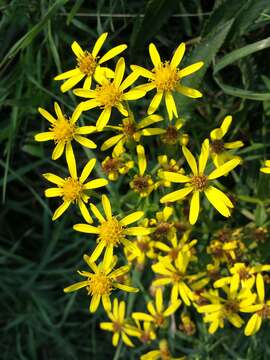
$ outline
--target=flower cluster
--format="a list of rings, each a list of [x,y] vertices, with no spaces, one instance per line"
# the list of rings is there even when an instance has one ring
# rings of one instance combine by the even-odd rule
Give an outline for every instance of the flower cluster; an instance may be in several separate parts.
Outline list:
[[[120,57],[112,68],[106,64],[125,50],[127,45],[119,45],[104,53],[102,49],[108,34],[104,33],[98,39],[91,50],[83,50],[76,41],[71,46],[76,62],[75,68],[56,76],[55,81],[65,80],[61,86],[62,93],[71,90],[81,100],[69,118],[55,101],[53,115],[43,108],[38,108],[39,112],[49,123],[48,131],[35,135],[35,141],[54,141],[55,147],[52,153],[52,160],[58,160],[65,152],[66,176],[46,173],[42,176],[55,186],[45,190],[45,197],[61,197],[61,202],[54,212],[52,219],[56,220],[74,204],[83,218],[72,226],[74,230],[84,234],[90,249],[83,257],[88,269],[77,272],[84,279],[65,288],[67,293],[84,288],[90,299],[89,312],[97,312],[101,303],[109,321],[100,322],[101,329],[112,333],[112,344],[116,347],[121,339],[125,345],[132,347],[139,342],[150,346],[159,340],[154,349],[141,356],[141,360],[154,359],[172,359],[169,342],[164,337],[164,331],[173,323],[177,330],[191,337],[197,331],[194,313],[198,314],[209,327],[209,332],[213,333],[228,323],[237,328],[245,326],[244,334],[248,336],[255,334],[260,328],[263,321],[270,318],[270,300],[267,296],[267,273],[270,269],[270,265],[261,263],[249,254],[257,245],[246,241],[242,230],[225,227],[213,234],[206,245],[201,243],[199,238],[194,238],[194,229],[199,229],[213,216],[219,220],[230,217],[236,204],[236,194],[228,193],[225,186],[227,179],[234,181],[232,175],[243,162],[237,151],[245,144],[240,140],[224,140],[232,123],[232,116],[226,116],[220,125],[204,137],[198,155],[191,138],[187,133],[185,119],[179,118],[179,111],[176,100],[178,93],[193,99],[200,98],[203,93],[185,85],[185,78],[200,70],[203,65],[202,60],[182,68],[181,64],[186,48],[183,42],[177,47],[170,61],[162,61],[155,44],[148,45],[152,68],[147,69],[138,65],[131,65],[129,75],[125,76],[127,69],[124,57]],[[135,310],[126,307],[126,299],[114,296],[120,292],[136,293],[141,289],[146,301]],[[131,105],[136,100],[147,97],[152,90],[156,92],[145,109],[135,112]],[[85,154],[91,154],[85,163],[76,155],[77,143],[88,149]],[[200,262],[201,251],[211,258],[208,264]],[[260,171],[270,173],[269,159]],[[78,175],[82,162],[84,166]],[[163,114],[163,101],[166,109]],[[105,194],[107,188],[111,195]]]

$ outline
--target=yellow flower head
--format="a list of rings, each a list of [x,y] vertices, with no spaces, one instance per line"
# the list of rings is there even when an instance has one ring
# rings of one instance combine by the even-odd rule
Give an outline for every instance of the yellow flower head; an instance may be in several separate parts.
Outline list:
[[[153,241],[151,237],[147,235],[143,235],[145,236],[137,236],[136,240],[133,242],[134,246],[135,247],[129,248],[125,248],[125,254],[128,261],[132,263],[135,262],[136,266],[136,268],[140,271],[142,271],[146,262],[147,258],[152,259],[156,257],[155,249],[154,244],[155,246],[155,241]]]
[[[260,170],[261,172],[269,174],[270,172],[270,160],[266,160],[265,162],[264,160],[264,166],[260,168]]]
[[[127,45],[123,44],[115,47],[110,50],[101,57],[98,56],[99,52],[103,45],[107,37],[108,33],[103,33],[97,40],[93,48],[92,52],[88,51],[84,51],[76,41],[72,43],[71,47],[76,57],[77,62],[77,66],[76,68],[63,73],[59,75],[54,78],[56,80],[66,80],[61,86],[61,91],[65,92],[71,89],[76,85],[83,79],[85,78],[83,88],[86,89],[91,89],[92,78],[98,76],[99,73],[103,73],[105,72],[107,76],[112,77],[114,76],[113,72],[109,69],[105,67],[101,67],[100,65],[118,55],[126,49]]]
[[[140,341],[144,344],[148,344],[152,342],[152,341],[156,339],[156,334],[152,323],[148,321],[143,321],[143,325],[141,325],[140,321],[135,319],[135,321],[137,328],[139,331],[139,335],[138,337]]]
[[[131,189],[138,193],[141,197],[145,197],[147,196],[153,191],[154,187],[154,183],[150,175],[145,175],[145,172],[147,168],[147,162],[144,148],[141,144],[136,147],[138,158],[138,162],[139,174],[136,174],[130,184]]]
[[[102,163],[102,169],[105,173],[110,181],[114,181],[118,180],[119,176],[119,175],[123,175],[128,173],[130,169],[134,168],[134,162],[125,158],[124,156],[114,157],[109,157],[108,155]]]
[[[160,170],[159,168],[157,174],[162,180],[161,180],[155,183],[155,188],[157,188],[160,186],[169,187],[171,186],[171,182],[170,181],[162,179],[162,178],[163,171],[176,172],[174,173],[184,174],[184,171],[179,165],[175,159],[171,159],[169,160],[167,155],[162,155],[158,156],[158,162],[160,166]]]
[[[150,57],[154,67],[151,71],[136,65],[131,66],[132,70],[136,73],[150,80],[150,83],[140,86],[141,90],[149,91],[155,88],[157,92],[150,104],[148,110],[148,114],[154,113],[159,106],[164,95],[165,99],[165,102],[168,114],[170,120],[172,120],[173,116],[178,117],[177,110],[173,96],[173,93],[178,92],[186,96],[193,98],[201,97],[202,95],[199,91],[182,85],[182,78],[183,78],[199,70],[203,66],[203,62],[198,62],[191,65],[180,70],[178,67],[185,53],[185,44],[181,43],[176,50],[170,62],[166,61],[162,62],[159,54],[154,44],[150,43],[149,48]]]
[[[223,141],[223,137],[225,136],[228,131],[232,121],[232,116],[226,116],[222,123],[220,128],[217,128],[211,131],[210,137],[211,139],[210,147],[211,151],[211,156],[216,167],[223,165],[227,161],[233,159],[242,159],[238,156],[231,154],[230,150],[239,148],[245,145],[242,141],[226,142]]]
[[[111,304],[110,295],[112,291],[116,288],[127,292],[136,292],[139,290],[133,287],[118,283],[115,278],[127,273],[130,269],[129,266],[123,266],[115,270],[112,270],[116,264],[118,258],[114,257],[112,260],[106,267],[103,261],[97,265],[93,262],[92,263],[87,255],[84,255],[84,260],[92,271],[93,272],[85,271],[77,271],[80,275],[88,279],[74,284],[65,288],[63,292],[72,292],[82,288],[86,288],[88,295],[91,296],[91,300],[89,310],[92,313],[96,311],[99,306],[101,299],[105,311],[109,312],[111,309]]]
[[[74,157],[73,161],[69,163],[70,176],[64,179],[58,176],[51,173],[42,174],[46,179],[56,185],[58,186],[45,190],[45,197],[62,197],[63,202],[55,211],[52,219],[55,220],[61,216],[68,208],[72,203],[76,203],[78,205],[81,212],[86,222],[92,223],[92,219],[87,208],[85,204],[89,201],[89,196],[87,193],[88,190],[99,188],[104,186],[108,184],[108,181],[106,179],[100,178],[92,180],[85,182],[91,173],[96,163],[96,159],[92,159],[88,161],[83,170],[80,177],[77,176],[77,172],[76,163]]]
[[[202,191],[205,194],[208,200],[223,216],[228,217],[231,215],[230,209],[234,207],[230,199],[220,190],[210,184],[210,182],[226,174],[235,168],[240,163],[240,159],[232,159],[213,171],[208,175],[204,174],[209,155],[209,142],[207,138],[202,144],[201,155],[200,153],[198,165],[194,157],[188,149],[183,145],[183,153],[187,161],[192,172],[190,176],[165,171],[162,176],[166,180],[177,183],[186,183],[185,187],[162,197],[160,201],[162,203],[178,201],[186,197],[188,194],[193,193],[190,204],[189,218],[190,224],[195,224],[198,218],[200,207],[200,195]]]
[[[186,147],[189,141],[189,135],[180,131],[184,124],[182,120],[181,119],[177,119],[175,123],[175,125],[171,123],[166,127],[164,132],[160,137],[161,140],[164,144],[173,145],[180,143],[180,145],[185,145]]]
[[[90,261],[93,262],[97,260],[105,247],[104,263],[106,267],[111,262],[113,257],[113,249],[120,244],[127,248],[134,247],[133,243],[126,238],[126,236],[130,236],[145,235],[149,234],[151,230],[140,226],[136,227],[126,227],[129,225],[141,219],[144,214],[144,211],[138,211],[130,214],[119,220],[114,215],[113,217],[110,201],[106,195],[102,195],[102,204],[105,215],[105,218],[94,204],[90,204],[91,210],[99,221],[101,225],[97,226],[93,226],[88,224],[77,224],[72,227],[76,230],[84,233],[97,234],[98,236],[98,244],[90,257]]]
[[[160,257],[159,262],[153,265],[152,264],[152,269],[155,273],[159,275],[159,278],[153,281],[152,285],[155,286],[172,285],[171,294],[171,299],[172,305],[177,300],[179,294],[183,301],[187,306],[191,305],[191,300],[193,300],[193,293],[191,289],[187,286],[186,281],[188,280],[187,269],[190,261],[190,257],[187,253],[179,252],[177,258],[173,263],[168,258]]]
[[[181,304],[181,300],[177,299],[166,309],[164,308],[163,299],[162,289],[161,288],[157,288],[155,296],[155,304],[151,301],[147,303],[147,307],[149,314],[144,313],[140,312],[134,312],[132,313],[132,317],[136,320],[148,321],[153,323],[156,327],[164,327],[166,324],[166,318],[175,313]]]
[[[193,336],[196,332],[196,324],[192,321],[190,317],[186,312],[182,312],[181,317],[181,324],[179,325],[179,329],[185,333],[185,334],[189,336]]]
[[[142,136],[149,136],[162,134],[166,131],[161,128],[149,128],[149,126],[164,119],[160,116],[155,113],[144,118],[138,123],[135,121],[133,113],[129,110],[129,116],[123,119],[121,124],[117,126],[110,126],[107,128],[120,132],[120,134],[113,136],[105,141],[101,146],[101,150],[104,151],[114,146],[113,156],[118,156],[125,152],[124,144],[131,142],[139,142]]]
[[[125,70],[125,62],[124,58],[120,58],[116,65],[114,80],[109,80],[106,76],[106,74],[100,74],[95,78],[99,85],[94,90],[76,89],[74,91],[75,95],[85,98],[91,99],[83,102],[79,106],[82,111],[86,111],[96,107],[99,107],[102,111],[97,121],[96,126],[98,131],[102,131],[107,124],[110,118],[112,110],[115,106],[123,116],[128,116],[128,111],[125,105],[125,101],[134,100],[141,98],[145,95],[145,91],[141,90],[136,87],[126,92],[124,91],[135,82],[138,76],[136,73],[132,73],[123,81]]]
[[[155,217],[150,219],[149,222],[150,225],[153,229],[154,230],[151,236],[155,241],[159,241],[163,242],[173,237],[176,231],[173,220],[169,220],[172,216],[174,211],[173,207],[167,206],[166,206],[160,211],[156,212]]]
[[[263,320],[266,319],[270,320],[270,299],[265,301],[265,289],[264,280],[262,274],[258,273],[256,277],[257,302],[253,305],[248,303],[241,311],[249,313],[249,312],[253,313],[246,325],[245,330],[245,335],[248,336],[253,335],[258,332],[261,326]]]
[[[157,350],[152,350],[145,354],[140,357],[140,360],[185,360],[185,357],[176,358],[172,356],[169,350],[168,342],[166,340],[162,339],[159,343],[159,349]]]
[[[50,140],[54,141],[56,145],[54,150],[52,154],[52,159],[55,160],[59,158],[63,153],[64,149],[66,152],[66,156],[68,162],[69,155],[74,156],[72,146],[71,144],[73,140],[88,148],[92,149],[97,147],[95,143],[91,140],[81,135],[84,135],[92,133],[97,129],[93,126],[84,126],[80,127],[76,125],[81,112],[80,111],[78,106],[73,113],[72,117],[69,119],[63,114],[61,109],[57,102],[55,102],[54,105],[55,112],[57,117],[55,119],[47,110],[40,108],[38,108],[39,113],[50,123],[50,127],[48,132],[38,133],[40,134],[35,135],[35,140],[41,142]]]
[[[126,308],[126,304],[124,301],[118,302],[118,299],[114,298],[113,307],[111,311],[107,314],[111,321],[112,322],[104,322],[100,323],[100,328],[107,331],[113,332],[112,343],[115,347],[118,345],[120,337],[126,345],[130,347],[134,347],[134,345],[131,341],[128,336],[133,336],[137,337],[140,336],[140,330],[135,327],[129,324],[125,316]]]

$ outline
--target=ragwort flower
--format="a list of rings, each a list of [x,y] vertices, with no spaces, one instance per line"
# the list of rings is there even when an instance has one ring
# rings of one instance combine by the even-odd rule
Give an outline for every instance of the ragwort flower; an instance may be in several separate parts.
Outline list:
[[[99,306],[101,299],[104,308],[107,313],[111,310],[111,304],[110,295],[113,290],[118,289],[128,292],[136,292],[139,290],[133,287],[122,284],[117,282],[117,278],[129,272],[130,269],[129,266],[123,266],[115,270],[111,270],[115,267],[117,260],[115,256],[109,265],[105,266],[104,262],[102,262],[97,265],[93,262],[92,263],[87,255],[84,255],[84,260],[92,271],[93,272],[85,271],[77,271],[80,275],[88,279],[74,284],[65,288],[64,291],[65,293],[76,291],[82,288],[86,288],[88,295],[92,297],[90,302],[89,311],[92,313],[96,311]]]
[[[113,73],[109,68],[99,66],[102,64],[123,52],[127,47],[125,44],[117,46],[111,49],[101,57],[97,56],[104,43],[107,37],[108,33],[103,33],[97,40],[93,48],[92,52],[82,50],[79,44],[75,41],[72,43],[71,47],[76,57],[77,63],[77,68],[70,70],[58,75],[53,79],[58,80],[66,80],[61,86],[61,91],[65,92],[73,88],[77,84],[85,77],[83,88],[86,89],[90,89],[93,77],[97,76],[98,73],[105,73],[108,77],[113,77]]]
[[[65,150],[67,162],[69,162],[69,157],[74,157],[73,153],[72,142],[74,140],[84,146],[92,149],[97,147],[95,143],[91,140],[81,135],[84,135],[92,133],[97,129],[93,126],[83,126],[79,127],[76,124],[81,113],[78,106],[73,113],[71,118],[69,119],[63,114],[61,109],[57,102],[55,102],[54,107],[57,118],[55,119],[49,112],[42,108],[38,108],[38,110],[43,117],[48,120],[51,126],[48,132],[43,132],[35,135],[35,140],[41,142],[50,140],[54,141],[56,145],[54,150],[52,154],[52,159],[55,160],[61,156]]]
[[[110,80],[102,74],[101,74],[95,78],[99,85],[94,90],[78,89],[74,90],[75,95],[85,98],[91,99],[83,102],[79,106],[82,111],[86,111],[96,107],[99,107],[102,111],[97,121],[96,126],[98,131],[102,131],[109,121],[113,107],[116,107],[121,114],[128,117],[128,111],[124,103],[126,101],[139,99],[145,95],[145,91],[136,87],[126,92],[124,91],[135,82],[138,76],[136,73],[130,73],[123,82],[125,70],[125,62],[124,58],[120,58],[116,65],[114,80]]]
[[[95,179],[85,182],[91,173],[96,163],[96,159],[90,159],[85,166],[82,172],[80,177],[77,176],[77,171],[75,159],[70,165],[70,176],[64,179],[54,174],[50,173],[42,174],[46,179],[56,185],[57,187],[50,188],[45,190],[45,197],[62,197],[63,202],[56,210],[53,215],[52,220],[55,220],[61,216],[68,208],[72,203],[76,203],[79,207],[80,211],[86,222],[92,223],[92,219],[87,208],[85,204],[87,203],[90,197],[87,193],[87,189],[88,190],[99,188],[104,186],[108,184],[108,180],[101,178]]]
[[[212,159],[216,167],[223,165],[227,161],[233,159],[241,159],[241,158],[230,153],[230,150],[237,149],[245,145],[242,141],[226,142],[223,141],[223,137],[225,136],[228,131],[232,121],[232,116],[226,116],[223,121],[220,128],[217,128],[211,131],[210,135],[211,141],[210,146]]]
[[[260,168],[260,171],[264,173],[270,173],[270,160],[266,160],[265,162],[264,160],[264,166]]]
[[[159,343],[159,349],[157,350],[152,350],[145,354],[140,357],[140,360],[185,360],[185,357],[176,358],[172,356],[169,350],[168,343],[167,341],[163,339]]]
[[[134,72],[150,80],[150,83],[139,86],[141,90],[149,91],[155,89],[158,91],[150,103],[148,110],[149,115],[155,112],[157,108],[158,108],[163,97],[165,97],[165,102],[168,114],[170,120],[172,120],[173,116],[178,117],[177,109],[175,103],[173,95],[176,92],[192,98],[198,98],[203,95],[197,90],[187,87],[182,84],[182,79],[187,76],[199,70],[203,65],[202,61],[195,63],[180,70],[178,67],[185,53],[185,44],[181,43],[176,50],[170,62],[166,61],[162,62],[159,54],[154,44],[152,42],[149,46],[149,52],[151,60],[154,66],[153,70],[148,70],[142,67],[135,65],[130,66]]]
[[[181,304],[181,300],[177,299],[170,305],[165,309],[164,307],[162,290],[161,288],[157,288],[155,296],[155,306],[153,302],[153,301],[148,302],[147,304],[147,308],[149,312],[149,314],[144,313],[140,312],[133,312],[132,314],[132,318],[136,320],[140,320],[152,322],[156,327],[164,327],[166,323],[166,318],[175,313]]]
[[[90,206],[92,211],[100,223],[100,226],[94,226],[87,224],[77,224],[72,227],[76,230],[85,233],[95,234],[99,236],[97,240],[98,243],[89,260],[93,262],[97,260],[105,248],[105,253],[103,263],[107,266],[113,257],[113,249],[121,244],[125,247],[129,248],[134,246],[132,242],[125,237],[128,236],[146,235],[150,233],[151,229],[147,229],[141,226],[135,227],[126,227],[129,225],[141,219],[144,214],[144,211],[138,211],[130,214],[119,220],[114,215],[113,217],[110,201],[106,195],[102,195],[102,204],[106,219],[103,216],[95,205],[91,203]]]
[[[128,336],[132,336],[139,337],[141,332],[135,327],[129,324],[125,317],[126,309],[126,303],[123,301],[118,302],[118,298],[114,298],[112,311],[108,312],[107,314],[111,322],[100,322],[100,328],[107,331],[113,332],[112,341],[113,346],[117,347],[120,337],[126,345],[130,347],[134,347],[134,345]]]
[[[120,134],[112,136],[103,143],[100,150],[104,151],[114,146],[113,155],[118,156],[125,152],[124,145],[129,142],[139,142],[142,136],[149,136],[162,134],[166,131],[161,128],[149,128],[149,126],[164,119],[160,115],[154,114],[145,117],[137,123],[132,112],[129,112],[129,117],[123,119],[121,124],[117,126],[108,126],[108,129],[117,130],[115,131],[120,132]]]
[[[258,332],[262,324],[263,320],[267,319],[270,320],[270,299],[265,301],[265,289],[264,280],[262,274],[258,273],[256,277],[257,302],[253,305],[249,304],[241,311],[250,313],[249,312],[253,313],[245,327],[245,336],[249,336],[253,335]]]
[[[190,224],[195,224],[198,218],[200,207],[200,193],[204,192],[208,200],[223,216],[228,217],[231,215],[230,209],[234,207],[229,198],[221,191],[215,187],[209,184],[209,182],[218,178],[226,174],[235,168],[240,163],[240,159],[232,159],[213,171],[208,175],[203,174],[209,157],[209,142],[207,138],[202,144],[201,153],[199,157],[198,165],[192,153],[184,146],[182,147],[184,155],[192,171],[192,175],[188,176],[172,172],[163,172],[163,178],[169,181],[179,183],[185,183],[186,187],[168,194],[162,197],[160,201],[162,203],[178,201],[184,198],[192,192],[193,193],[190,204],[189,218]]]

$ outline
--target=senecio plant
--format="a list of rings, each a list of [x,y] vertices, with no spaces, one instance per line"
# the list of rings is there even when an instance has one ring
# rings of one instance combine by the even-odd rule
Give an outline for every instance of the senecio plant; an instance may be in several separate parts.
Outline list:
[[[193,99],[201,97],[201,92],[184,85],[185,78],[200,70],[204,65],[202,60],[183,68],[181,62],[185,52],[185,43],[180,44],[169,61],[163,61],[155,45],[149,44],[149,53],[152,64],[149,68],[131,64],[128,76],[124,57],[120,57],[113,69],[108,67],[108,61],[122,53],[128,46],[119,45],[104,53],[102,48],[108,34],[104,33],[98,39],[91,50],[83,50],[76,41],[71,47],[75,57],[74,68],[56,76],[55,80],[62,81],[61,92],[72,90],[80,102],[69,118],[55,101],[53,114],[42,108],[37,110],[49,123],[48,131],[35,135],[35,141],[53,141],[52,159],[57,160],[64,154],[67,170],[65,174],[45,173],[43,177],[53,185],[45,191],[45,196],[61,199],[51,219],[56,220],[74,206],[81,215],[81,222],[73,225],[74,230],[85,234],[85,239],[94,250],[84,255],[85,269],[77,271],[82,280],[64,288],[66,294],[83,288],[90,301],[89,310],[91,314],[101,307],[109,320],[100,323],[100,328],[112,333],[112,344],[117,347],[120,339],[127,346],[132,347],[139,342],[149,345],[151,351],[141,356],[141,360],[164,359],[173,359],[166,336],[175,326],[190,336],[196,332],[195,313],[206,323],[210,334],[225,326],[244,327],[244,335],[249,336],[258,332],[263,322],[270,318],[270,298],[267,299],[270,265],[261,263],[249,253],[257,244],[246,242],[243,231],[225,226],[214,234],[204,250],[210,261],[206,264],[200,261],[203,250],[195,251],[201,240],[192,238],[193,225],[203,226],[202,222],[197,222],[201,215],[208,216],[212,207],[225,218],[230,217],[236,204],[235,197],[231,196],[219,181],[222,177],[228,178],[243,161],[236,153],[245,144],[238,140],[230,142],[225,139],[234,119],[228,114],[218,128],[213,129],[207,138],[202,140],[200,153],[196,155],[190,144],[188,135],[182,131],[184,123],[179,116],[175,102],[178,93]],[[129,312],[123,292],[135,293],[140,291],[145,301],[145,308]],[[106,153],[101,162],[101,171],[96,168],[96,156],[81,162],[83,152],[77,144],[99,154]],[[114,182],[114,198],[106,193],[106,186]],[[144,99],[138,112],[133,111],[135,100]],[[163,102],[168,116],[163,117],[157,112]],[[270,174],[270,159],[260,171]],[[97,107],[99,116],[95,119],[91,112]],[[259,228],[253,233],[263,235],[265,229]],[[135,285],[130,276],[133,272],[137,274]],[[80,151],[80,162],[73,150]],[[148,109],[142,109],[146,102]]]

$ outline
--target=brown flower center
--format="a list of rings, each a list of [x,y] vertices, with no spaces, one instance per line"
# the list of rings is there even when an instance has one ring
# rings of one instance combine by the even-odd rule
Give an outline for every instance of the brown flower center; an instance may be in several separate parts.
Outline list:
[[[214,153],[218,154],[223,152],[224,150],[224,144],[222,140],[213,140],[211,144],[211,149]]]
[[[179,135],[178,132],[177,128],[173,125],[169,125],[166,130],[166,131],[161,137],[161,141],[164,143],[170,144],[172,145],[177,143]]]
[[[191,183],[194,188],[198,191],[204,191],[207,186],[207,177],[204,175],[200,175],[196,176],[193,176],[191,179]]]

